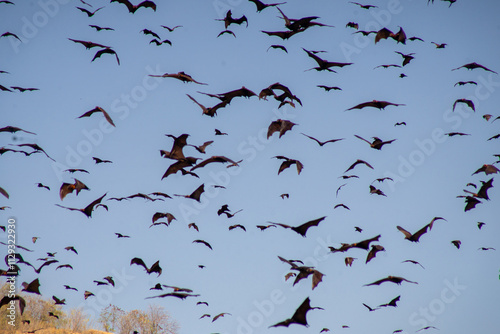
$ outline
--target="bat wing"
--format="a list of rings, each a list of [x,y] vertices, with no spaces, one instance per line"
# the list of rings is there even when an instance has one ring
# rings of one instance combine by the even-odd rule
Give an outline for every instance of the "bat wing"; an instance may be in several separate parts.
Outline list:
[[[379,280],[378,280],[369,284],[364,285],[364,286],[379,285],[384,282],[390,281],[389,278],[384,278]]]
[[[420,237],[427,232],[428,228],[430,231],[431,224],[429,223],[419,230],[413,234],[412,239],[413,239],[417,242],[418,242]]]
[[[483,183],[483,184],[479,190],[477,195],[478,195],[477,197],[489,200],[489,198],[487,192],[487,191],[494,186],[492,186],[493,178],[492,178],[488,181]]]
[[[393,35],[392,31],[391,31],[384,27],[380,30],[378,31],[375,37],[375,44],[379,42],[382,39],[386,39],[392,35]]]
[[[313,270],[312,286],[312,290],[314,290],[317,285],[321,282],[324,275],[320,272],[316,270]]]
[[[130,265],[134,264],[142,266],[147,272],[148,270],[148,269],[146,265],[142,259],[138,258],[133,258],[130,263]]]
[[[408,239],[412,237],[412,234],[406,230],[402,227],[401,226],[397,226],[397,229],[403,233],[405,235],[406,239]]]
[[[91,217],[91,214],[94,209],[94,207],[100,203],[101,203],[102,199],[106,196],[107,193],[105,193],[105,194],[91,203],[81,211],[89,217]]]
[[[281,127],[281,122],[279,121],[273,121],[269,126],[268,128],[267,137],[268,138],[275,132],[280,131]]]
[[[161,274],[162,273],[162,269],[159,264],[159,260],[158,260],[150,267],[152,268],[146,269],[149,275],[150,274],[154,272],[158,273],[158,278]]]
[[[305,237],[308,229],[313,226],[318,226],[320,222],[324,220],[326,217],[327,216],[323,216],[323,217],[307,222],[301,225],[296,227],[292,227],[293,230],[298,233],[304,237]]]
[[[213,250],[210,244],[207,242],[203,240],[199,240],[198,238],[198,240],[194,240],[193,243],[199,243],[203,244],[209,248],[209,249]]]
[[[200,198],[202,193],[205,191],[204,188],[204,184],[203,184],[199,186],[189,197],[196,200],[196,201],[200,202]]]
[[[350,246],[368,250],[369,246],[371,242],[379,241],[379,239],[381,236],[382,235],[378,235],[374,237],[369,239],[364,240],[360,242],[356,243]]]
[[[371,145],[371,142],[357,135],[354,135],[355,137],[364,141]]]
[[[104,109],[100,108],[100,109],[103,114],[105,118],[111,125],[115,127],[115,125],[113,121],[109,115]],[[118,56],[117,59],[118,61]],[[116,53],[115,54],[116,56]],[[119,64],[119,61],[118,62]]]

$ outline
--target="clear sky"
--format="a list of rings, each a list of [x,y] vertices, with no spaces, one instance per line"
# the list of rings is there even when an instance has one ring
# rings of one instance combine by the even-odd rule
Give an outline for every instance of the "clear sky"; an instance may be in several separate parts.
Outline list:
[[[495,333],[499,326],[500,264],[499,187],[494,180],[489,198],[465,213],[464,189],[472,190],[496,175],[473,174],[480,166],[498,161],[499,139],[487,140],[499,132],[500,75],[480,69],[454,69],[473,61],[500,73],[500,2],[493,0],[448,2],[419,0],[375,0],[364,3],[379,6],[367,10],[347,1],[288,1],[278,7],[291,19],[317,15],[316,21],[333,27],[314,26],[284,41],[260,31],[287,31],[278,9],[270,7],[257,14],[255,5],[244,0],[184,1],[157,1],[157,9],[141,8],[132,15],[124,5],[101,0],[77,1],[58,0],[14,1],[16,5],[0,4],[0,34],[11,32],[20,38],[0,37],[0,71],[0,85],[39,88],[35,91],[0,91],[1,127],[14,126],[37,134],[0,132],[0,147],[29,151],[29,147],[15,147],[24,143],[38,143],[55,162],[41,154],[4,153],[0,158],[0,185],[11,197],[0,197],[2,224],[10,217],[17,219],[17,243],[35,252],[20,251],[27,261],[40,264],[36,259],[55,251],[60,264],[70,263],[74,270],[45,267],[39,275],[24,265],[19,280],[29,282],[39,276],[42,296],[66,298],[67,308],[80,307],[92,318],[110,303],[126,310],[144,309],[152,302],[165,307],[180,324],[180,333],[319,333],[323,327],[337,333],[391,333],[398,328],[409,334],[427,326],[436,326],[443,333]],[[178,135],[188,133],[188,144],[197,145],[213,140],[203,156],[192,147],[184,147],[184,155],[202,158],[219,155],[241,162],[237,168],[215,163],[196,170],[199,178],[177,174],[160,179],[173,160],[161,158],[159,150],[171,150],[173,140],[164,134]],[[275,99],[236,98],[211,119],[185,94],[210,107],[219,101],[197,92],[219,94],[245,86],[256,93],[276,82],[286,85],[303,103],[280,107]],[[277,257],[301,260],[326,275],[312,292],[310,276],[294,286],[283,278],[290,268]],[[365,265],[366,250],[330,253],[328,248],[380,236],[378,243],[386,249]],[[308,312],[309,327],[267,328],[290,317],[307,296],[313,306],[325,308]],[[404,29],[408,37],[423,38],[401,44],[390,38],[374,43],[374,34],[364,37],[346,23],[359,23],[359,30]],[[193,289],[200,297],[144,299],[159,294],[148,289],[158,283]],[[296,226],[323,216],[327,217],[304,238],[293,231],[279,227],[260,231],[256,226],[273,222]],[[317,65],[302,49],[324,51],[316,55],[329,61],[353,63],[334,71],[305,71]],[[116,51],[121,65],[108,53],[91,62],[98,48],[88,50],[67,38],[104,44]],[[409,242],[397,228],[398,224],[413,233],[436,217],[442,217],[418,243]],[[140,198],[117,202],[108,198],[163,191],[174,198],[151,202]],[[278,118],[297,123],[290,132],[266,138],[268,126]],[[83,208],[104,194],[109,211],[98,207],[90,217],[57,206]],[[91,189],[58,198],[62,182],[72,183],[76,177]],[[217,35],[225,28],[222,19],[230,8],[235,19],[245,14],[249,25],[229,25],[232,34]],[[159,277],[129,263],[132,258],[141,257],[148,266],[159,260],[164,273]],[[153,78],[148,75],[182,72],[207,85],[188,84],[172,78]],[[418,283],[363,286],[392,274]],[[281,163],[279,155],[298,160],[305,166],[299,176],[294,165],[277,175]],[[177,218],[170,224],[150,227],[155,212],[169,212]],[[371,100],[388,101],[402,106],[345,110]],[[377,151],[355,136],[396,140]],[[98,105],[108,112],[116,127],[109,126],[101,113],[76,119]],[[206,187],[200,203],[173,194],[188,195],[203,183]],[[360,178],[342,179],[345,170],[358,159],[366,160],[374,169],[361,165],[348,172]],[[148,28],[173,45],[150,45],[151,36],[140,32]],[[406,67],[373,68],[380,65],[401,64],[403,59],[395,50],[415,57]],[[363,303],[375,308],[400,295],[399,305],[369,312]],[[98,286],[91,281],[113,275],[117,287]],[[243,209],[231,219],[216,214],[224,203],[233,212]],[[370,194],[369,185],[382,176],[394,179],[372,183],[387,196]],[[321,147],[300,133],[322,140],[345,138]],[[201,314],[232,313],[212,323]],[[476,111],[459,102],[452,112],[456,99],[472,100]],[[85,168],[90,174],[62,172],[69,168]],[[90,17],[76,8],[101,9]],[[97,31],[88,24],[110,27],[115,31]],[[356,258],[351,268],[343,264],[346,255]],[[443,137],[443,133],[462,132],[468,136]],[[247,231],[227,229],[233,224],[243,224]],[[108,164],[94,164],[92,157],[110,160]],[[284,45],[289,53],[268,47],[276,44]],[[97,295],[84,302],[85,289]],[[207,240],[214,250],[192,241]],[[328,92],[316,85],[341,87]],[[78,292],[63,289],[64,283],[76,287]],[[451,240],[462,240],[461,249],[454,247]],[[127,239],[116,239],[115,232],[131,236]],[[74,245],[79,255],[63,249]],[[416,260],[426,268],[401,261]],[[459,80],[478,83],[454,86]],[[161,26],[182,26],[171,32]],[[432,42],[448,44],[440,50]],[[214,128],[228,135],[214,136]],[[492,247],[498,250],[480,251],[479,247]],[[343,202],[350,210],[333,206]],[[0,232],[0,239],[5,242],[8,234]],[[199,232],[187,226],[196,222]],[[37,188],[38,182],[51,188]],[[0,256],[8,252],[2,245]],[[195,304],[205,300],[209,306]]]

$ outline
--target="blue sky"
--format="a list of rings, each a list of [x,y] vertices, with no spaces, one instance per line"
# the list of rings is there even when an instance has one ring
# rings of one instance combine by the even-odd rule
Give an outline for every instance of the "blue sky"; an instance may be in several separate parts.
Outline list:
[[[464,213],[464,200],[457,197],[470,181],[478,185],[495,175],[471,174],[484,164],[492,164],[500,152],[497,140],[486,140],[499,133],[498,112],[500,76],[483,70],[450,70],[474,61],[499,73],[500,39],[497,2],[459,0],[451,6],[441,0],[429,5],[426,0],[372,0],[378,7],[366,10],[346,1],[289,1],[279,7],[291,18],[318,16],[317,21],[334,27],[312,27],[284,41],[260,32],[286,30],[276,7],[256,13],[254,4],[244,0],[188,1],[157,1],[157,12],[143,8],[131,15],[122,4],[88,0],[94,9],[105,6],[90,18],[74,7],[88,7],[78,1],[48,0],[0,4],[0,32],[14,32],[23,42],[10,37],[0,37],[1,68],[0,85],[40,88],[32,92],[0,92],[1,126],[17,126],[37,135],[0,133],[0,147],[37,142],[56,162],[39,153],[28,157],[8,152],[0,157],[1,185],[9,194],[0,204],[12,207],[0,213],[5,225],[8,217],[16,218],[18,243],[35,251],[21,253],[31,263],[51,251],[62,264],[71,263],[75,270],[44,268],[39,276],[42,296],[66,298],[68,307],[82,307],[92,317],[110,303],[127,310],[146,307],[152,302],[165,307],[180,324],[180,333],[318,333],[324,326],[334,332],[414,332],[426,326],[435,326],[443,332],[491,332],[498,327],[499,260],[498,192],[495,180],[487,201]],[[172,161],[161,157],[158,150],[171,150],[172,140],[164,134],[178,135],[189,133],[188,144],[198,145],[213,139],[204,156],[188,146],[184,154],[204,158],[219,154],[241,162],[237,169],[213,163],[197,171],[199,178],[177,174],[160,179]],[[289,87],[304,105],[278,107],[278,101],[237,98],[211,118],[201,114],[201,109],[187,97],[187,93],[207,107],[218,101],[197,92],[222,93],[244,86],[257,93],[277,81]],[[294,286],[283,278],[290,268],[277,258],[301,259],[326,275],[313,292],[309,278]],[[404,29],[408,37],[417,36],[424,40],[398,44],[390,38],[374,44],[374,34],[363,39],[345,24],[357,21],[361,30]],[[366,251],[354,248],[346,253],[328,253],[328,247],[361,241],[378,235],[386,251],[365,265]],[[141,193],[189,194],[204,182],[206,191],[200,203],[180,197],[152,202],[136,199],[119,202],[106,199]],[[202,296],[181,301],[176,299],[144,299],[155,294],[148,289],[158,282],[189,288]],[[309,329],[293,324],[288,329],[267,327],[287,319],[308,295],[312,305],[325,308],[308,313]],[[324,222],[308,231],[306,238],[281,227],[260,232],[255,226],[275,222],[294,226],[326,215]],[[317,65],[302,49],[328,51],[317,55],[327,60],[354,64],[331,72],[304,71]],[[90,41],[113,47],[120,59],[120,66],[111,54],[91,62],[97,49],[87,50],[67,38]],[[437,216],[444,217],[417,243],[409,243],[396,228],[397,224],[414,233]],[[90,218],[54,205],[82,208],[104,194],[109,211],[97,208]],[[69,195],[61,202],[58,191],[63,182],[73,182],[73,176],[85,183],[91,190]],[[279,139],[277,133],[266,139],[268,125],[279,117],[298,124]],[[230,8],[234,17],[247,16],[249,25],[230,25],[235,35],[216,36],[225,28],[221,19]],[[164,274],[148,276],[140,267],[128,265],[133,257],[141,257],[148,266],[159,260]],[[362,286],[389,275],[401,276],[420,284]],[[148,76],[184,71],[207,86]],[[293,166],[277,175],[280,164],[277,154],[302,161],[304,168],[299,176]],[[168,226],[149,227],[154,212],[171,212],[177,219]],[[405,105],[345,111],[355,105],[376,99]],[[395,141],[378,152],[353,135],[369,139],[374,136]],[[76,119],[98,105],[108,112],[117,127],[109,127],[100,114]],[[356,159],[363,159],[375,167],[357,166],[352,172],[360,178],[345,180],[339,178]],[[141,29],[151,29],[173,44],[155,47]],[[393,51],[416,54],[405,68],[373,68],[383,64],[401,64],[403,58]],[[398,307],[369,312],[362,303],[375,307],[400,295]],[[396,181],[373,184],[388,196],[370,195],[369,184],[385,175]],[[96,287],[92,281],[111,274],[118,287]],[[230,219],[216,214],[223,204],[240,213]],[[346,139],[320,147],[301,133],[323,140],[338,138]],[[455,99],[473,99],[476,113],[460,104],[452,111]],[[213,315],[223,312],[233,314],[215,321],[198,318],[205,313]],[[19,280],[29,282],[38,276],[26,266]],[[90,174],[70,174],[61,170],[84,167]],[[326,92],[316,85],[339,86],[343,90]],[[96,32],[89,24],[111,27],[116,30]],[[479,85],[454,86],[457,81],[475,80]],[[191,242],[198,239],[209,241],[214,250]],[[471,136],[442,137],[447,132],[464,132]],[[110,160],[114,163],[94,165],[92,157]],[[357,258],[351,267],[344,266],[345,255]],[[283,44],[288,51],[268,49],[271,44]],[[97,298],[82,299],[85,289],[95,293]],[[402,261],[409,259],[418,260],[426,269]],[[78,256],[63,249],[71,244],[78,250]],[[78,287],[79,292],[65,291],[62,284]],[[238,222],[248,231],[227,229]],[[115,232],[131,235],[131,239],[116,239]],[[186,227],[193,221],[200,227],[200,233]],[[160,26],[183,26],[170,33]],[[448,44],[445,49],[436,49],[432,42]],[[450,243],[456,239],[463,241],[459,250]],[[478,247],[495,247],[498,251],[479,251]],[[39,182],[50,187],[50,192],[34,185]],[[198,300],[208,301],[209,307],[195,305]],[[228,136],[214,136],[216,127]],[[341,202],[351,209],[332,208]],[[487,223],[480,231],[476,226],[479,221]],[[290,199],[280,199],[282,193],[290,193]],[[363,233],[354,232],[354,225],[363,228]],[[490,122],[481,117],[492,113]],[[32,236],[41,238],[33,245]]]

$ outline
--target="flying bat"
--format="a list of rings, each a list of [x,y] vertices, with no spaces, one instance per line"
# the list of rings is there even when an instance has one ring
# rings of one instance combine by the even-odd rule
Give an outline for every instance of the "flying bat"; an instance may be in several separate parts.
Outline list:
[[[388,303],[379,305],[378,307],[397,307],[397,302],[400,301],[400,296],[398,296],[396,297],[389,302]]]
[[[106,30],[110,31],[114,31],[115,29],[108,27],[102,27],[95,25],[89,25],[89,27],[96,29],[96,31]]]
[[[36,279],[29,283],[24,282],[21,284],[23,288],[22,291],[23,291],[36,294],[41,295],[41,294],[39,290],[40,285],[39,280],[37,277]]]
[[[279,132],[279,138],[281,138],[287,131],[292,130],[293,126],[297,124],[287,120],[278,119],[278,120],[271,122],[271,123],[268,128],[267,137],[268,138],[273,135],[274,132]]]
[[[158,275],[157,277],[159,277],[161,275],[162,271],[162,269],[159,264],[159,260],[154,263],[150,268],[148,268],[142,259],[136,257],[131,260],[130,265],[135,264],[143,267],[149,275],[150,274],[154,272],[159,274]]]
[[[236,162],[224,156],[212,156],[212,157],[205,160],[199,163],[191,168],[190,171],[194,171],[195,169],[203,167],[210,163],[230,163],[236,166],[238,166],[238,162]]]
[[[276,3],[266,4],[264,3],[259,0],[248,0],[251,2],[255,4],[257,8],[257,12],[260,12],[265,9],[269,7],[273,7],[276,6],[287,3],[285,2],[280,3]]]
[[[308,277],[308,276],[312,274],[313,275],[312,282],[312,290],[314,290],[317,285],[321,282],[324,275],[324,274],[320,272],[312,267],[304,266],[299,266],[295,264],[293,260],[287,260],[279,256],[278,257],[281,261],[286,263],[290,265],[291,266],[291,270],[295,270],[299,272],[296,276],[295,280],[293,284],[294,285],[298,283],[301,280]]]
[[[359,159],[357,159],[344,173],[348,172],[348,171],[353,169],[359,164],[363,164],[372,169],[374,169],[370,164],[363,160]]]
[[[378,189],[372,185],[369,186],[370,194],[375,194],[383,196],[387,196],[379,189]]]
[[[370,5],[364,5],[357,2],[349,2],[356,5],[357,5],[361,8],[363,9],[378,8],[378,6]]]
[[[419,238],[429,230],[431,230],[434,222],[437,220],[447,220],[441,217],[434,217],[429,224],[426,225],[422,228],[413,234],[412,234],[400,226],[397,226],[397,229],[402,232],[405,236],[405,240],[406,239],[412,242],[419,242]]]
[[[106,192],[104,195],[92,202],[86,207],[82,209],[72,208],[62,206],[58,204],[55,204],[55,205],[69,210],[82,212],[84,214],[89,218],[91,218],[91,217],[93,210],[99,206],[103,206],[103,207],[107,208],[107,207],[101,204],[100,204],[102,200],[106,195]]]
[[[167,44],[172,45],[171,41],[167,39],[166,39],[162,41],[161,41],[157,39],[152,39],[149,44],[153,43],[157,45],[158,46],[162,45],[163,44]]]
[[[137,5],[133,5],[130,1],[126,0],[112,0],[109,2],[117,2],[126,6],[129,12],[130,13],[134,14],[138,9],[142,7],[145,8],[150,8],[154,10],[152,11],[156,11],[156,4],[152,1],[147,0],[142,2]]]
[[[7,295],[5,295],[0,301],[0,308],[5,305],[12,305],[11,302],[16,301],[18,301],[19,305],[20,315],[22,315],[24,311],[26,304],[26,303],[25,299],[20,296],[17,295],[10,297]]]
[[[354,63],[347,63],[333,62],[327,61],[319,57],[315,54],[310,51],[303,48],[303,50],[307,53],[309,57],[313,58],[317,63],[319,67],[311,68],[319,71],[326,70],[332,72],[331,67],[341,67],[341,68],[345,66],[351,65]]]
[[[187,96],[201,108],[203,112],[203,115],[207,115],[208,116],[213,117],[217,114],[217,110],[221,108],[224,108],[228,103],[227,101],[223,101],[219,103],[212,107],[206,107],[198,102],[193,97],[188,94],[186,94]]]
[[[91,17],[95,15],[95,13],[105,7],[101,7],[92,12],[84,8],[79,7],[75,7],[84,13],[87,14],[88,17]]]
[[[35,91],[40,89],[36,88],[25,88],[17,86],[12,86],[9,88],[15,89],[13,90],[18,90],[20,92],[31,91]]]
[[[82,115],[76,118],[90,117],[93,114],[99,112],[101,112],[104,116],[107,121],[113,126],[115,126],[115,125],[108,113],[102,108],[98,106],[86,112]]]
[[[430,42],[435,45],[437,49],[443,49],[445,48],[447,44],[446,43],[442,43]]]
[[[475,107],[473,101],[466,99],[461,98],[463,99],[458,99],[454,102],[453,107],[453,111],[454,111],[457,104],[458,103],[463,103],[467,105],[469,107],[474,111],[475,111]]]
[[[207,95],[211,97],[217,98],[223,102],[227,102],[228,105],[231,102],[233,98],[240,97],[244,97],[249,98],[253,96],[257,96],[255,93],[244,86],[240,87],[242,88],[237,89],[227,92],[219,94],[212,94],[200,92],[197,93],[199,93]]]
[[[461,241],[459,240],[454,240],[450,242],[458,249],[460,249],[461,243]]]
[[[307,135],[303,133],[300,133],[303,135],[317,142],[320,147],[321,145],[321,147],[328,143],[333,143],[337,141],[343,140],[345,138],[337,139],[332,139],[322,142],[315,138],[311,136]]]
[[[232,315],[229,313],[224,312],[222,313],[221,313],[213,317],[212,322],[213,322],[222,317],[226,315]]]
[[[184,26],[180,25],[178,25],[171,28],[167,26],[162,25],[161,27],[162,27],[166,29],[170,32],[172,32],[176,29]]]
[[[476,85],[477,85],[477,82],[473,81],[459,81],[453,86],[463,86],[467,84]]]
[[[90,190],[85,184],[77,179],[74,179],[74,183],[73,184],[67,183],[63,183],[60,188],[59,195],[60,195],[60,199],[63,200],[67,194],[71,193],[76,190],[76,195],[78,195],[81,190]]]
[[[109,160],[105,160],[95,157],[91,158],[94,160],[95,164],[106,163],[111,163],[113,162]]]
[[[381,251],[385,251],[385,249],[383,246],[379,245],[373,245],[372,244],[371,249],[367,256],[365,264],[371,261],[374,257],[376,257],[377,252]]]
[[[280,166],[279,170],[278,171],[278,175],[284,170],[288,168],[292,165],[295,164],[297,169],[297,172],[300,176],[301,171],[303,168],[303,164],[298,160],[290,159],[286,157],[282,156],[277,156],[273,157],[281,160],[284,160]]]
[[[406,40],[406,35],[402,27],[400,27],[399,31],[396,33],[394,33],[390,30],[384,27],[377,32],[375,38],[375,44],[379,42],[382,39],[386,39],[390,37],[391,38],[395,40],[399,43],[405,44]]]
[[[213,250],[212,246],[207,242],[203,240],[201,240],[197,239],[199,240],[194,240],[193,243],[200,243],[206,246],[210,249]]]
[[[56,161],[48,155],[43,149],[42,147],[41,147],[37,144],[27,143],[23,143],[25,144],[20,144],[15,146],[22,147],[29,147],[33,149],[34,151],[29,154],[28,155],[39,152],[41,152],[45,154],[47,158],[51,159],[52,161]]]
[[[298,30],[276,31],[261,31],[261,32],[266,34],[269,36],[275,36],[280,38],[283,40],[289,39],[289,38],[298,33],[302,32],[306,30],[307,29],[303,28]]]
[[[156,296],[148,297],[145,299],[158,298],[171,297],[175,297],[183,300],[187,298],[188,297],[197,297],[201,295],[197,294],[192,294],[180,292],[170,292],[172,293],[168,293]]]
[[[361,109],[367,107],[371,107],[376,108],[380,110],[384,109],[388,106],[405,106],[405,104],[398,104],[385,101],[381,101],[373,100],[373,101],[361,103],[351,108],[350,108],[346,110]]]
[[[152,77],[170,78],[174,78],[179,80],[185,83],[191,82],[202,85],[207,85],[206,83],[202,83],[195,80],[188,74],[184,73],[186,72],[180,71],[182,72],[174,73],[170,73],[172,74],[166,73],[162,75],[148,75]]]
[[[6,132],[15,133],[19,131],[35,135],[37,134],[29,131],[27,131],[17,127],[11,126],[5,126],[7,127],[0,128],[0,132]]]
[[[144,29],[139,32],[141,32],[145,35],[151,35],[159,40],[161,39],[158,34],[148,29]]]
[[[307,327],[309,326],[307,322],[306,316],[308,311],[311,310],[315,309],[319,309],[323,310],[323,308],[319,307],[311,307],[310,305],[310,301],[309,297],[307,297],[298,308],[294,313],[291,318],[289,318],[281,322],[275,324],[269,327],[269,328],[282,326],[287,327],[291,324],[298,324]]]
[[[229,229],[230,231],[236,228],[240,228],[246,232],[246,228],[242,225],[241,224],[237,224],[235,225],[229,226]]]
[[[15,34],[10,32],[7,32],[3,33],[1,36],[0,34],[0,38],[3,37],[13,37],[17,39],[22,42],[20,38]]]
[[[324,220],[327,216],[323,216],[323,217],[313,220],[307,222],[301,225],[294,227],[285,224],[277,223],[272,223],[270,224],[280,226],[282,227],[291,229],[306,238],[306,234],[309,228],[313,226],[318,226],[320,222]]]
[[[373,142],[371,142],[357,135],[353,135],[357,138],[362,140],[366,142],[370,145],[370,147],[378,150],[382,150],[381,149],[384,145],[389,144],[395,141],[396,139],[386,141],[382,141],[381,139],[377,137],[373,137]]]
[[[359,29],[359,24],[354,22],[349,22],[346,24],[346,28],[349,27],[349,28],[353,28],[357,30]]]
[[[487,175],[496,173],[500,172],[499,168],[498,170],[494,165],[486,164],[484,164],[484,165],[472,174],[473,175],[483,172]]]
[[[410,281],[404,278],[395,276],[388,276],[388,277],[378,280],[369,284],[366,284],[363,286],[379,285],[385,282],[391,282],[400,285],[404,281],[415,284],[419,284],[416,282]]]
[[[476,193],[474,193],[470,191],[464,189],[463,191],[467,193],[472,195],[474,197],[480,198],[484,199],[489,200],[489,197],[487,193],[488,190],[494,186],[492,186],[493,178],[486,182],[482,181],[481,180],[482,185],[478,192]]]
[[[287,53],[288,53],[287,49],[282,45],[278,45],[274,44],[275,45],[271,45],[267,50],[267,51],[271,48],[276,49],[280,49]]]
[[[403,57],[403,61],[402,65],[403,67],[408,64],[409,64],[412,59],[414,59],[413,55],[416,53],[405,54],[401,52],[397,51],[395,51],[395,52]]]
[[[243,23],[244,22],[246,22],[246,26],[248,27],[248,21],[246,17],[246,16],[243,15],[242,17],[238,18],[233,18],[232,15],[232,11],[230,10],[228,10],[224,19],[215,19],[218,21],[224,21],[226,30],[230,24],[237,24],[239,25]]]
[[[419,265],[424,269],[425,269],[420,263],[414,260],[404,260],[406,261],[402,261],[402,263],[406,263],[406,262],[414,264]]]
[[[475,62],[471,63],[469,63],[456,68],[452,69],[452,71],[457,70],[461,68],[465,68],[469,70],[478,69],[478,68],[487,71],[497,74],[499,74],[498,73],[485,67],[485,66],[479,64]]]
[[[104,54],[114,54],[116,58],[118,65],[120,65],[120,61],[118,56],[116,52],[111,48],[110,47],[106,47],[106,48],[100,50],[96,52],[96,53],[91,61],[93,62],[95,59],[99,58]]]

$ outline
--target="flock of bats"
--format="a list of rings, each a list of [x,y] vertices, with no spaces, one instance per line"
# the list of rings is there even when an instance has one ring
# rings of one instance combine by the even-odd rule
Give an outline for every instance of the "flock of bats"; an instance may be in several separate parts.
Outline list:
[[[163,180],[179,172],[186,177],[201,178],[196,172],[210,164],[224,164],[228,168],[239,166],[242,162],[218,155],[204,158],[185,155],[184,149],[191,147],[204,156],[216,140],[208,140],[201,144],[188,143],[189,134],[165,135],[173,141],[170,150],[160,150],[161,157],[173,161],[159,180]],[[280,103],[278,107],[302,105],[302,101],[286,86],[277,82],[256,92],[244,86],[224,93],[198,92],[219,101],[212,106],[206,106],[198,102],[199,98],[186,94],[193,104],[201,109],[203,116],[215,117],[236,98],[256,98],[260,100],[274,99]],[[174,196],[200,202],[206,185],[203,183],[190,194],[167,194],[163,192],[139,193],[122,197],[107,197],[107,192],[82,208],[76,208],[54,204],[63,209],[80,212],[90,219],[97,209],[108,211],[108,204],[139,198],[149,202],[173,200]],[[313,16],[295,19],[287,16],[284,12],[286,2],[266,4],[258,0],[248,0],[256,6],[257,12],[275,10],[284,24],[283,31],[262,31],[265,35],[285,41],[312,27],[329,28],[333,25],[318,22],[319,17]],[[16,252],[14,264],[7,255],[5,261],[7,268],[1,270],[1,275],[7,276],[10,271],[18,274],[29,267],[38,275],[48,266],[56,266],[56,270],[73,268],[71,264],[59,264],[55,252],[47,252],[47,256],[36,259],[43,262],[38,267],[24,259],[20,252]],[[289,271],[284,280],[294,277],[293,285],[312,275],[312,291],[321,283],[325,275],[315,268],[306,265],[300,260],[288,259],[278,256],[279,260],[289,266]],[[415,36],[408,38],[402,26],[396,33],[385,27],[377,31],[361,31],[357,22],[348,22],[345,27],[365,36],[374,35],[374,44],[386,39],[392,39],[397,44],[425,42],[422,38]],[[490,201],[488,190],[493,187],[493,177],[480,183],[467,183],[464,194],[456,196],[465,199],[465,211],[471,210],[484,201]],[[345,253],[352,249],[358,248],[367,252],[365,264],[373,260],[378,253],[386,249],[379,243],[380,235],[357,242],[340,244],[329,248],[332,253]],[[316,66],[305,71],[313,70],[334,73],[339,69],[354,64],[327,60],[321,55],[324,51],[302,49]],[[190,297],[198,298],[201,294],[195,294],[192,289],[158,283],[149,289],[162,292],[149,298],[159,298],[172,297],[182,299]],[[308,326],[306,315],[308,311],[323,308],[312,305],[308,296],[290,317],[269,327],[289,326],[293,324]],[[272,222],[255,226],[262,231],[272,228],[289,229],[305,238],[310,228],[318,226],[328,217],[324,216],[296,226]],[[0,147],[0,154],[21,154],[28,157],[34,154],[43,154],[50,160],[55,161],[42,147],[33,143],[24,143]],[[99,43],[71,38],[67,38],[72,42],[80,44],[88,50],[98,48],[91,61],[95,61],[105,55],[113,55],[120,66],[119,55],[112,47]],[[78,196],[81,191],[90,191],[89,186],[74,177],[72,182],[65,182],[58,188],[61,203],[68,196]],[[418,243],[424,234],[429,233],[437,221],[447,221],[441,217],[434,217],[431,221],[413,233],[400,226],[395,226],[409,242]],[[296,124],[289,120],[278,119],[268,124],[267,139],[276,134],[280,138],[293,129]],[[223,22],[223,29],[217,37],[227,34],[236,37],[235,33],[229,29],[235,25],[249,24],[246,16],[234,17],[230,9],[223,19],[215,19]],[[372,100],[358,103],[345,111],[371,108],[382,110],[406,105],[387,101]],[[180,71],[176,73],[151,74],[152,77],[178,80],[184,83],[203,86],[208,84],[195,80],[190,74]],[[124,6],[132,15],[139,10],[157,10],[154,1],[144,1],[136,5],[126,0],[110,0]],[[304,169],[302,161],[279,155],[274,158],[280,161],[278,175],[294,165],[298,175]],[[155,212],[153,216],[150,228],[170,225],[176,218],[171,212]],[[129,264],[142,267],[147,274],[163,275],[159,259],[149,266],[140,258],[134,257]],[[397,140],[374,137],[370,140],[355,134],[356,139],[366,142],[370,148],[379,151]],[[112,126],[116,126],[110,114],[99,105],[75,118],[102,117]],[[339,177],[345,180],[356,179],[360,176],[347,173],[361,167],[375,169],[368,161],[357,159]],[[374,68],[404,68],[413,62],[416,54],[394,51],[402,57],[402,64],[382,64]],[[379,285],[386,282],[399,285],[403,283],[419,284],[402,277],[388,275],[365,286]],[[98,17],[104,6],[98,8],[81,0],[82,5],[76,8],[90,18]],[[172,46],[172,42],[149,29],[144,29],[139,32],[153,37],[150,43],[159,46],[166,44]],[[0,85],[0,90],[6,93],[21,92],[37,92],[39,88]],[[22,291],[41,295],[39,277],[30,282],[24,282]],[[489,175],[499,173],[496,162],[485,164],[472,173]],[[375,179],[369,186],[369,194],[387,196],[382,190],[375,187],[373,183],[394,182],[390,177]],[[36,137],[36,133],[11,125],[0,128],[0,133],[22,133]],[[453,71],[463,69],[496,72],[475,62],[449,69]],[[370,312],[386,307],[396,307],[402,296],[398,296],[374,308],[363,304]],[[461,98],[452,103],[453,110],[464,105],[476,112],[476,107],[472,100]],[[18,301],[21,314],[27,304],[20,295],[13,298],[5,296],[0,302],[0,308],[14,299]],[[322,141],[308,134],[300,133],[305,137],[315,142],[321,147],[346,139],[336,138]],[[217,212],[218,216],[226,215],[229,220],[243,209],[232,212],[226,203]],[[115,285],[113,277],[108,276],[92,282],[97,285]],[[68,175],[77,174],[83,176],[91,173],[84,169],[69,169],[65,171]],[[99,34],[103,31],[114,31],[115,28],[89,24]],[[271,44],[267,50],[273,49],[288,53],[288,49],[283,44]],[[201,318],[212,318],[212,322],[230,313],[224,312],[216,315],[204,314]],[[210,243],[202,239],[195,239],[193,243],[202,245],[210,250],[214,249]],[[326,92],[343,90],[337,86],[317,85]],[[370,10],[378,6],[349,2],[361,9]],[[478,84],[471,80],[457,82],[455,86],[473,86]],[[229,230],[239,229],[246,232],[248,227],[241,224],[230,225]],[[344,264],[350,267],[358,259],[347,255]],[[111,164],[110,160],[93,157],[95,164]],[[53,295],[52,299],[56,305],[65,305],[65,300]],[[0,37],[21,39],[13,32],[5,32]],[[171,27],[161,26],[170,33],[184,26],[179,25]],[[84,300],[96,295],[86,289],[83,294]],[[9,200],[9,191],[0,187],[0,194]],[[64,249],[78,256],[78,251],[71,245]],[[470,134],[451,131],[448,136],[465,136]],[[193,221],[187,228],[200,232],[197,224]],[[403,261],[423,267],[418,261],[410,259]],[[125,239],[133,237],[116,232],[116,237]],[[333,207],[350,210],[347,205],[340,203]],[[17,245],[18,249],[28,252],[34,252],[25,246]],[[50,191],[50,187],[38,182],[37,187]],[[448,44],[432,42],[440,50]],[[215,136],[229,135],[215,128]],[[450,241],[455,247],[460,248],[461,240]],[[487,114],[482,117],[488,122],[495,116]],[[75,287],[63,285],[66,290],[80,291]],[[15,5],[10,1],[0,1],[0,5]],[[291,195],[285,192],[280,198],[287,200]],[[406,122],[398,122],[393,126],[406,126]],[[204,301],[199,300],[196,305],[209,305]],[[487,140],[500,139],[499,133]],[[362,233],[363,229],[355,225],[355,231]],[[480,247],[482,251],[495,249],[491,247]],[[10,210],[10,206],[1,206],[0,210]],[[440,0],[448,1],[450,7],[457,0]],[[486,223],[480,222],[477,227],[481,229]],[[429,325],[419,330],[436,328]],[[344,184],[335,191],[337,197],[341,188]],[[38,237],[33,237],[32,242],[36,243]],[[0,226],[5,233],[6,226]],[[328,332],[327,327],[320,332]],[[6,70],[0,74],[9,74]]]

